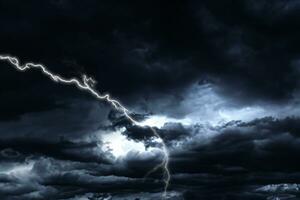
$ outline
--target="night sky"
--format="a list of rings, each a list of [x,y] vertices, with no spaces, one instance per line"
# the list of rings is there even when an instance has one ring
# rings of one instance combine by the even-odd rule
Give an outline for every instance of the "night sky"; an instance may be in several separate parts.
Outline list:
[[[20,72],[7,61],[0,61],[0,200],[157,200],[161,199],[174,200],[300,200],[300,1],[294,0],[190,0],[154,0],[132,1],[98,0],[27,0],[0,0],[0,55],[16,56],[22,64],[31,62],[44,64],[51,72],[67,78],[74,77],[81,80],[83,73],[98,81],[94,88],[102,94],[109,93],[113,98],[120,101],[129,111],[131,116],[144,126],[139,126],[132,123],[120,112],[116,110],[107,101],[99,101],[87,92],[73,86],[56,83],[36,69]],[[161,141],[154,135],[150,127],[158,133],[166,145],[169,152],[171,180],[165,198],[163,194],[165,173],[161,168],[148,175],[147,173],[164,160]]]

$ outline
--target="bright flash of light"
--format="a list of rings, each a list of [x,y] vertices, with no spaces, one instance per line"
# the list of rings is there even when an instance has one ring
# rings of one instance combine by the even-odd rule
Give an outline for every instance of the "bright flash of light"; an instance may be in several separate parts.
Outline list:
[[[17,57],[13,57],[8,55],[0,55],[0,60],[7,61],[19,71],[26,71],[30,69],[36,69],[40,70],[43,74],[55,82],[64,84],[77,86],[80,89],[87,92],[92,95],[99,100],[103,100],[109,103],[117,110],[123,113],[126,118],[134,125],[144,127],[144,125],[140,123],[131,117],[129,110],[125,107],[117,100],[111,98],[109,94],[102,95],[94,88],[96,81],[84,74],[83,74],[81,79],[75,78],[65,78],[59,75],[53,73],[49,70],[42,64],[37,64],[30,62],[22,65]],[[170,174],[168,166],[169,162],[169,154],[166,145],[160,135],[156,132],[154,128],[149,127],[152,131],[155,136],[158,137],[162,145],[162,150],[164,154],[164,158],[162,162],[151,171],[161,168],[164,170],[164,176],[163,180],[165,184],[163,196],[165,199],[170,180]]]
[[[191,121],[189,118],[180,119],[170,118],[165,116],[159,115],[155,116],[151,116],[143,121],[139,122],[141,126],[147,126],[161,128],[167,123],[180,123],[187,126],[193,123]]]
[[[101,148],[105,151],[110,151],[114,157],[118,158],[119,157],[126,156],[128,152],[133,151],[142,152],[146,151],[145,149],[145,145],[141,142],[136,142],[132,140],[128,140],[126,136],[124,135],[119,131],[116,131],[109,134],[102,134],[101,139],[105,145]]]

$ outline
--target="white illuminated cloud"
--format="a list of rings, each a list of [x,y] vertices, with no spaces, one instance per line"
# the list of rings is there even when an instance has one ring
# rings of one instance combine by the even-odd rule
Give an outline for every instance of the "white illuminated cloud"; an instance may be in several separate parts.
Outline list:
[[[101,139],[104,144],[102,147],[102,150],[105,151],[110,151],[115,158],[126,156],[128,152],[133,151],[141,152],[145,152],[146,151],[145,146],[142,142],[136,142],[132,140],[128,140],[127,137],[121,134],[121,131],[116,131],[110,133],[101,135]]]
[[[139,122],[139,125],[143,126],[147,126],[161,128],[163,127],[165,123],[181,123],[183,125],[189,125],[193,122],[191,120],[187,118],[181,119],[170,118],[166,116],[158,115],[154,115],[149,117],[145,120],[141,122]]]
[[[237,120],[249,121],[258,117],[262,117],[266,113],[264,109],[260,107],[255,106],[252,107],[245,107],[238,109],[220,109],[218,113],[221,118],[226,122],[230,121]]]
[[[34,163],[35,162],[29,162],[27,163],[22,164],[18,164],[5,168],[7,169],[2,169],[0,170],[0,174],[12,175],[18,177],[25,176],[29,174],[33,167]]]
[[[240,120],[246,122],[258,118],[262,118],[267,116],[271,116],[279,118],[292,115],[299,116],[300,111],[300,107],[293,104],[289,104],[284,106],[280,105],[277,105],[258,103],[254,105],[238,102],[240,101],[235,101],[227,96],[224,96],[218,92],[218,85],[210,84],[200,85],[196,82],[177,96],[167,94],[149,103],[149,110],[154,113],[165,113],[160,115],[154,115],[141,122],[139,124],[160,128],[166,123],[169,122],[182,123],[183,125],[200,124],[206,124],[214,126],[221,125],[233,120]],[[299,100],[300,94],[298,94],[297,98]],[[178,96],[180,97],[180,101],[178,100]]]
[[[259,118],[267,116],[275,116],[274,109],[267,107],[263,105],[243,105],[239,103],[218,94],[216,90],[216,86],[210,84],[202,85],[198,85],[194,85],[184,94],[185,98],[177,108],[182,109],[187,111],[187,115],[182,116],[189,119],[194,123],[206,123],[214,126],[229,122],[233,120],[250,121],[256,118]]]

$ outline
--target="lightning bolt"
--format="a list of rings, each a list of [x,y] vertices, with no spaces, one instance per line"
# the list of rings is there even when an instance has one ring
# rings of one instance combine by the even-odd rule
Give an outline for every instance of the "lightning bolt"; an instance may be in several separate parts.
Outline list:
[[[45,65],[32,63],[31,62],[21,65],[18,58],[6,55],[0,55],[0,61],[7,61],[18,70],[23,72],[32,69],[38,69],[46,76],[56,83],[60,83],[70,85],[75,85],[80,89],[89,93],[97,99],[99,100],[103,100],[109,103],[117,110],[124,114],[124,115],[132,124],[137,126],[144,127],[144,125],[142,125],[137,121],[130,116],[129,110],[118,101],[111,98],[109,94],[102,95],[94,88],[96,81],[87,75],[83,74],[81,79],[73,78],[65,78],[59,75],[53,73],[44,66]],[[164,170],[163,183],[164,181],[164,191],[162,196],[164,200],[165,199],[171,176],[168,166],[169,164],[169,153],[167,147],[165,143],[158,133],[157,133],[153,127],[149,127],[153,133],[159,140],[162,145],[162,149],[164,157],[161,163],[156,166],[150,171],[146,174],[148,175],[161,168]]]

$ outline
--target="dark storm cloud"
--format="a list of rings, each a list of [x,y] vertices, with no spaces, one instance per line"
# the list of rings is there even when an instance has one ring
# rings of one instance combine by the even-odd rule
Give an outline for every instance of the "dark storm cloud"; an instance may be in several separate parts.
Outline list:
[[[298,88],[298,68],[295,64],[299,58],[298,43],[298,30],[299,24],[297,20],[299,5],[293,1],[250,1],[229,2],[209,1],[177,1],[170,3],[158,1],[134,2],[129,3],[89,1],[66,1],[28,2],[6,1],[2,0],[0,20],[3,28],[0,39],[1,45],[1,52],[19,56],[24,61],[34,61],[44,63],[55,72],[68,76],[77,76],[84,72],[92,75],[98,80],[101,91],[107,91],[116,96],[126,99],[125,95],[134,94],[139,91],[146,96],[154,97],[149,91],[156,92],[177,91],[169,90],[183,87],[195,79],[201,82],[205,79],[212,80],[222,87],[221,91],[234,97],[250,101],[259,99],[276,101],[290,98],[294,90]],[[13,74],[10,80],[17,80],[22,76],[22,80],[28,80],[24,74],[20,75]],[[41,102],[53,102],[52,97],[48,99],[41,98]],[[51,88],[50,83],[43,83],[40,87]],[[9,85],[2,80],[1,85]],[[44,104],[40,104],[40,108],[45,108]],[[30,82],[28,88],[35,83]]]
[[[181,123],[166,123],[161,129],[155,128],[154,129],[160,136],[166,144],[171,145],[172,142],[176,142],[186,138],[190,136],[191,134],[191,129],[184,128]],[[134,140],[138,142],[143,142],[146,146],[147,147],[155,147],[153,146],[159,147],[161,146],[160,142],[154,141],[157,137],[154,133],[149,127],[130,126],[126,128],[126,130],[122,132],[122,134],[126,135],[129,140]]]
[[[16,153],[13,151],[22,152],[22,157],[35,156],[46,156],[64,160],[68,160],[84,162],[89,162],[110,163],[109,159],[105,155],[105,153],[100,151],[99,147],[102,144],[98,142],[73,142],[61,139],[61,141],[53,142],[39,139],[23,138],[15,138],[8,140],[0,140],[1,146],[0,144],[0,149],[4,149],[2,152],[3,156],[15,158],[19,157],[18,153]],[[11,148],[15,151],[9,150]]]
[[[214,128],[215,135],[208,139],[191,140],[186,145],[189,150],[184,150],[180,152],[176,152],[170,166],[176,171],[182,172],[195,172],[200,171],[205,172],[210,172],[217,171],[221,173],[232,173],[235,171],[238,173],[249,171],[257,172],[258,171],[275,171],[298,172],[300,164],[297,159],[300,150],[299,145],[299,118],[295,118],[275,119],[271,117],[254,120],[248,123],[240,122],[230,124],[223,127]],[[183,165],[185,166],[183,171],[182,170]]]
[[[268,117],[251,120],[250,122],[232,121],[220,126],[208,126],[203,124],[199,124],[184,126],[179,123],[166,123],[161,129],[155,128],[169,148],[171,152],[171,168],[174,173],[184,173],[189,172],[194,173],[198,172],[221,173],[241,173],[262,171],[269,172],[279,171],[292,172],[296,172],[299,168],[300,164],[297,158],[300,150],[299,145],[299,134],[300,128],[299,123],[300,119],[297,117],[288,117],[280,119]],[[153,141],[154,137],[153,132],[148,128],[143,128],[135,126],[128,126],[122,134],[126,135],[130,139],[144,142],[147,147],[152,146],[159,146],[159,143]]]
[[[3,41],[2,51],[17,55],[27,60],[34,60],[42,62],[50,66],[55,71],[74,71],[74,69],[68,69],[63,62],[66,60],[77,63],[77,66],[83,66],[91,74],[100,80],[102,90],[111,92],[113,94],[126,94],[147,87],[164,88],[182,78],[189,80],[188,74],[181,70],[181,65],[184,65],[186,59],[173,61],[173,58],[151,58],[159,56],[152,55],[156,48],[156,43],[161,43],[161,31],[166,32],[162,39],[169,38],[168,29],[165,25],[169,19],[176,21],[162,10],[168,8],[170,4],[161,4],[157,2],[137,2],[133,4],[117,3],[108,3],[96,1],[91,1],[84,3],[80,1],[64,1],[63,6],[52,2],[36,3],[27,4],[26,9],[21,9],[24,4],[4,1],[2,3],[3,12],[2,21],[7,27],[6,31],[3,31],[3,37],[14,40],[13,44],[7,40]],[[166,18],[164,22],[160,23],[161,17],[153,15],[153,11],[159,9]],[[176,5],[171,9],[174,13],[180,11],[184,15],[184,10],[178,10],[181,5]],[[164,65],[173,65],[173,76],[168,76],[170,69]],[[13,10],[19,10],[17,16],[13,15]],[[30,50],[26,49],[25,46],[31,46]],[[175,24],[170,26],[174,31]],[[14,24],[13,28],[9,24]],[[18,34],[21,30],[22,34]]]
[[[22,167],[18,169],[18,164],[14,169],[15,171],[0,175],[0,183],[1,187],[0,192],[1,199],[59,199],[76,198],[77,195],[83,195],[89,193],[96,195],[99,198],[107,196],[106,194],[117,192],[119,194],[128,190],[141,191],[145,192],[161,188],[161,183],[156,182],[149,180],[145,180],[141,178],[132,178],[119,176],[109,175],[102,176],[98,174],[92,174],[87,170],[89,166],[82,163],[73,163],[68,161],[57,160],[43,157],[35,160],[28,160],[27,163],[23,163],[23,169]],[[101,168],[101,165],[93,167]],[[103,172],[106,169],[102,167]]]
[[[194,105],[205,104],[222,99],[224,95],[230,97],[233,102],[252,103],[263,101],[282,102],[293,99],[299,87],[299,14],[300,4],[295,1],[215,1],[134,1],[130,2],[104,1],[67,1],[16,1],[0,0],[0,53],[18,56],[24,62],[32,61],[46,64],[52,71],[68,77],[80,77],[82,73],[91,74],[99,83],[98,87],[101,92],[108,92],[120,99],[127,105],[136,106],[144,98],[144,107],[155,106],[158,114],[172,113],[176,117],[192,112]],[[147,180],[141,179],[146,172],[161,161],[161,154],[155,152],[151,154],[131,152],[126,156],[112,161],[110,152],[102,152],[100,139],[93,134],[98,131],[113,131],[125,126],[123,133],[128,139],[144,142],[148,147],[159,146],[153,139],[151,129],[134,126],[123,117],[91,102],[89,96],[75,88],[54,84],[38,72],[18,72],[6,63],[0,63],[0,72],[0,160],[1,164],[0,187],[1,199],[42,199],[97,198],[98,192],[158,192],[162,185],[161,181],[153,181],[161,178],[161,171],[154,173]],[[266,199],[267,196],[253,192],[264,184],[299,181],[299,118],[291,117],[282,119],[264,118],[247,122],[237,121],[221,126],[212,127],[200,124],[185,126],[179,123],[170,123],[156,130],[168,145],[171,157],[170,167],[173,177],[170,189],[183,191],[185,199]],[[191,99],[184,105],[185,97],[181,92],[195,82],[202,85],[213,83],[221,98],[202,99],[197,96],[206,95],[197,88],[192,91]],[[139,121],[147,119],[147,115],[132,114]],[[28,169],[26,163],[33,161],[33,169]],[[210,118],[207,112],[198,112],[205,117]],[[216,113],[220,102],[216,102]],[[7,169],[15,169],[14,174]]]
[[[204,28],[209,41],[220,63],[220,71],[213,72],[220,81],[225,83],[234,96],[242,98],[247,94],[246,98],[252,100],[258,97],[275,101],[290,98],[293,92],[298,86],[298,75],[299,75],[291,63],[294,59],[298,59],[299,53],[297,46],[297,32],[299,23],[294,20],[283,19],[282,23],[271,19],[271,23],[265,23],[257,18],[265,19],[272,15],[280,14],[282,7],[288,7],[291,2],[276,1],[271,3],[266,1],[247,3],[246,1],[241,1],[237,3],[228,2],[216,3],[216,1],[209,1],[203,13],[199,12],[198,17],[201,22],[201,27]],[[260,8],[261,12],[254,14],[248,6],[248,3],[253,7],[258,7],[263,4]],[[224,7],[230,7],[225,12]],[[276,7],[280,9],[271,9]],[[290,14],[286,11],[286,15]]]
[[[114,167],[114,171],[115,175],[119,176],[123,176],[135,178],[143,177],[156,166],[160,164],[163,158],[162,154],[158,152],[146,153],[140,153],[132,151],[128,153],[126,157],[119,158],[116,163]],[[162,170],[159,170],[155,171],[151,174],[149,174],[149,177],[153,178],[157,178],[157,181],[161,179],[163,175],[163,171]]]
[[[75,100],[67,102],[67,108],[57,108],[53,110],[36,113],[28,113],[21,116],[19,120],[13,121],[4,121],[0,123],[1,139],[5,139],[7,138],[11,139],[18,138],[28,139],[33,138],[37,138],[43,141],[58,141],[60,137],[71,138],[78,138],[83,137],[97,130],[99,126],[103,126],[107,121],[107,115],[110,108],[105,107],[91,101],[80,101]]]
[[[121,113],[115,110],[111,110],[108,114],[107,118],[111,123],[111,127],[106,127],[109,128],[113,128],[128,127],[132,127],[132,122],[125,116]],[[137,121],[142,121],[146,119],[147,118],[147,114],[140,114],[132,112],[131,115],[132,118]]]
[[[176,139],[167,140],[163,127],[160,132],[169,146],[170,154],[170,169],[173,175],[170,189],[183,190],[185,199],[267,199],[269,196],[277,194],[267,193],[258,193],[256,189],[269,184],[288,183],[297,183],[299,179],[299,167],[300,165],[298,157],[300,152],[299,143],[299,118],[291,117],[280,119],[270,117],[266,117],[248,122],[237,121],[233,121],[224,125],[212,127],[208,126],[203,126],[200,124],[188,127],[184,127],[185,131],[178,127],[178,131],[187,132]],[[291,195],[288,191],[284,195]]]
[[[68,103],[68,108],[58,108],[52,111],[45,111],[37,113],[28,113],[22,116],[19,120],[1,122],[0,155],[0,195],[2,199],[48,199],[71,198],[89,193],[95,195],[99,193],[99,198],[106,193],[116,193],[125,192],[129,190],[136,192],[143,191],[157,192],[164,186],[160,180],[162,176],[161,170],[153,174],[152,173],[151,178],[144,179],[143,176],[155,166],[161,162],[163,156],[158,152],[146,153],[130,152],[123,158],[114,158],[110,151],[102,151],[103,144],[100,137],[103,131],[113,131],[124,126],[128,129],[133,128],[127,122],[123,124],[124,119],[121,115],[119,120],[107,111],[110,110],[93,103],[75,100]],[[108,123],[106,118],[112,121],[111,125]],[[140,119],[145,118],[141,114]]]

